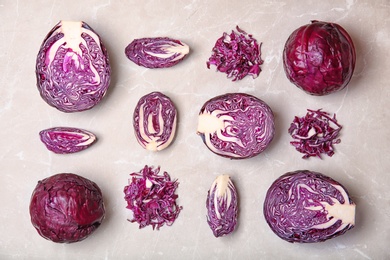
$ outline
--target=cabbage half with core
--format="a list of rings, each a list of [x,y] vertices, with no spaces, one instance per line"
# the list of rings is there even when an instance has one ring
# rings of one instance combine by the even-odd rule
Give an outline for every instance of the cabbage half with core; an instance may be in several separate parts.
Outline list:
[[[90,109],[100,102],[105,95],[109,86],[111,73],[108,55],[107,51],[98,34],[88,25],[84,22],[80,21],[60,21],[48,34],[41,45],[36,62],[36,73],[38,89],[42,98],[50,105],[64,112],[75,112]]]
[[[266,149],[272,140],[275,132],[274,121],[274,116],[270,107],[263,101],[251,95],[242,93],[228,93],[211,99],[204,104],[199,113],[197,133],[199,134],[208,148],[213,152],[221,156],[233,159],[240,159],[249,158],[258,155]]]
[[[348,192],[341,184],[327,176],[320,173],[306,170],[299,170],[301,171],[289,172],[276,179],[268,190],[266,196],[263,209],[265,218],[272,231],[281,238],[289,242],[311,243],[324,241],[343,234],[355,226],[355,205],[350,198]]]
[[[238,208],[238,201],[236,188],[228,175],[219,175],[212,184],[208,194],[206,202],[207,214],[207,221],[215,237],[219,237],[227,235],[234,231],[236,227],[237,222]]]

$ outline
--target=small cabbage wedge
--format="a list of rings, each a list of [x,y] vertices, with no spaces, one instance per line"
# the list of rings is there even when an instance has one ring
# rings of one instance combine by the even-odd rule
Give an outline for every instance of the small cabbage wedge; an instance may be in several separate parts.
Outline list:
[[[237,222],[238,208],[238,197],[236,189],[232,181],[228,175],[219,175],[212,184],[208,194],[206,202],[207,214],[207,221],[215,237],[219,237],[227,235],[234,231],[236,227]]]

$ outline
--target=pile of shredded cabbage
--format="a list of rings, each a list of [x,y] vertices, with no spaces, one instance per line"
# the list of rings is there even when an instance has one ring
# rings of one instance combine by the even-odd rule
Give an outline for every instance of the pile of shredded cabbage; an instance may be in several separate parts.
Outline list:
[[[124,188],[125,198],[127,202],[127,208],[133,212],[133,219],[128,220],[131,222],[137,222],[140,228],[150,225],[157,230],[165,224],[169,226],[173,224],[181,210],[183,206],[178,206],[176,202],[178,196],[175,191],[179,184],[176,180],[172,181],[167,171],[159,175],[160,167],[155,168],[146,166],[138,173],[133,173],[129,175],[132,176],[129,185]]]
[[[218,71],[226,73],[228,78],[233,78],[234,81],[243,79],[248,74],[255,78],[257,78],[261,71],[260,65],[264,62],[261,58],[261,44],[258,44],[257,40],[253,38],[251,34],[248,34],[237,26],[236,27],[237,32],[232,30],[231,34],[223,33],[223,36],[217,40],[212,50],[212,54],[207,63],[207,67],[210,68],[210,65],[215,65]]]
[[[321,158],[321,154],[326,154],[329,156],[333,156],[334,152],[333,144],[337,144],[342,141],[338,138],[342,126],[336,122],[336,113],[330,118],[329,113],[319,110],[312,110],[308,109],[306,116],[300,118],[296,116],[290,126],[288,132],[296,141],[289,142],[296,148],[296,150],[304,154],[303,158],[305,159],[314,156]]]

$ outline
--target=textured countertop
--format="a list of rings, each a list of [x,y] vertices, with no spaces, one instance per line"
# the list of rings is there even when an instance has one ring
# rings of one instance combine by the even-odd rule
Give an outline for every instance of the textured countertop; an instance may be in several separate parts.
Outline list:
[[[389,259],[390,221],[390,125],[389,121],[390,83],[390,62],[387,56],[390,49],[390,4],[388,0],[364,1],[259,1],[250,0],[232,1],[108,1],[28,1],[0,0],[0,209],[0,259],[356,259]],[[36,87],[35,68],[36,55],[45,36],[59,20],[83,20],[99,33],[109,52],[112,69],[111,87],[103,101],[91,110],[78,113],[63,113],[49,106],[42,100]],[[357,206],[356,227],[342,236],[317,244],[289,244],[272,233],[264,219],[262,207],[266,191],[273,181],[283,173],[300,169],[306,169],[321,172],[339,181],[346,187]],[[291,32],[312,20],[320,20],[338,23],[348,31],[356,45],[357,58],[355,72],[347,88],[331,95],[320,97],[309,96],[289,82],[283,70],[282,55],[284,44]],[[94,234],[82,242],[71,244],[56,244],[40,237],[31,223],[28,208],[31,194],[38,180],[60,172],[72,172],[94,180],[100,187],[104,195],[107,214],[103,223]],[[196,133],[198,111],[204,102],[213,97],[228,92],[245,92],[256,96],[265,101],[273,109],[276,120],[276,135],[269,148],[264,153],[250,159],[236,161],[223,158],[211,153]],[[138,225],[127,221],[131,214],[126,208],[123,191],[131,172],[139,171],[145,164],[159,166],[180,182],[177,192],[183,209],[175,223],[153,231],[150,227],[138,230]],[[180,112],[176,139],[169,148],[158,153],[152,153],[142,149],[135,139],[132,126],[132,115],[139,97],[153,91],[160,91],[171,97]],[[263,70],[258,78],[247,77],[234,83],[212,67],[207,70],[206,63],[216,40],[225,32],[230,32],[237,25],[254,36],[262,45]],[[295,115],[304,115],[307,108],[324,110],[336,114],[339,123],[343,125],[340,144],[335,145],[336,152],[333,157],[304,159],[289,143],[291,139],[286,131]],[[208,189],[216,176],[223,173],[230,174],[239,192],[239,222],[236,232],[226,237],[216,239],[207,225],[205,202]],[[137,66],[125,57],[124,48],[135,38],[165,36],[179,39],[190,45],[191,53],[183,62],[172,68],[152,70]],[[57,155],[47,150],[38,138],[39,130],[55,126],[71,126],[91,130],[100,140],[87,150],[72,155]]]

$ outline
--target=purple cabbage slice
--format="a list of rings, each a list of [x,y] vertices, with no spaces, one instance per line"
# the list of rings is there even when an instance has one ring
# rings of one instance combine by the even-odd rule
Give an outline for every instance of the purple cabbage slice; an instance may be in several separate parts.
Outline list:
[[[138,142],[145,149],[152,151],[160,151],[166,148],[170,145],[174,138],[176,130],[177,118],[177,111],[175,106],[169,97],[159,92],[152,92],[140,98],[136,106],[133,116],[133,123],[135,135]]]
[[[305,159],[314,156],[321,158],[321,154],[326,154],[331,157],[334,153],[333,145],[341,142],[340,138],[338,138],[342,126],[336,121],[336,113],[330,118],[330,114],[320,109],[316,110],[311,110],[309,108],[307,114],[303,117],[295,117],[288,130],[289,133],[294,140],[289,143],[296,148],[296,150],[304,154],[302,158]]]
[[[49,105],[54,107],[63,112],[73,112],[82,111],[90,109],[96,105],[103,99],[109,87],[111,71],[109,61],[108,53],[99,36],[89,25],[82,21],[61,21],[53,27],[44,40],[39,51],[36,62],[36,68],[37,86],[41,96]]]
[[[236,25],[236,31],[232,30],[231,34],[224,33],[216,42],[212,50],[212,54],[206,64],[209,69],[211,65],[215,65],[218,72],[226,73],[228,78],[233,78],[232,81],[240,80],[244,78],[245,76],[250,75],[254,78],[258,77],[261,71],[260,65],[264,63],[261,57],[261,46],[251,34],[248,34]]]
[[[274,233],[281,238],[289,242],[310,243],[321,242],[341,235],[355,226],[355,205],[350,198],[347,190],[339,183],[331,178],[320,173],[306,170],[300,170],[293,172],[289,172],[276,179],[268,190],[266,196],[263,209],[265,218],[268,224]]]
[[[97,140],[96,136],[92,133],[88,131],[81,129],[70,127],[55,127],[40,131],[39,135],[42,142],[46,145],[47,149],[55,153],[60,154],[66,154],[75,153],[86,149],[96,142]]]
[[[125,186],[124,191],[127,204],[127,209],[131,210],[133,214],[133,218],[128,220],[131,222],[137,222],[141,228],[151,225],[153,229],[159,230],[163,225],[171,226],[177,218],[182,209],[183,208],[176,203],[178,196],[175,192],[179,184],[176,180],[171,180],[170,176],[166,171],[159,175],[160,167],[154,168],[146,165],[140,172],[135,172],[130,174],[131,178],[129,181],[129,185]]]
[[[136,64],[148,68],[164,68],[171,67],[175,65],[184,59],[189,53],[190,49],[188,45],[178,40],[166,37],[154,37],[150,38],[142,38],[133,40],[125,49],[125,53],[126,57]]]
[[[206,204],[207,212],[207,221],[215,237],[219,237],[227,235],[231,233],[235,230],[237,222],[238,208],[238,203],[237,192],[235,187],[231,179],[228,175],[219,175],[212,184],[207,196]]]
[[[96,183],[88,179],[78,175],[70,173],[60,173],[49,177],[39,181],[32,194],[29,208],[32,224],[43,238],[50,240],[57,243],[71,243],[80,241],[91,235],[101,224],[105,216],[105,209],[102,192]]]
[[[201,137],[206,146],[214,153],[227,158],[236,159],[243,159],[252,157],[257,155],[264,151],[269,145],[273,138],[275,129],[274,124],[274,116],[270,107],[263,101],[251,95],[242,93],[229,93],[212,98],[204,104],[200,111],[198,119],[198,127],[197,132]]]
[[[344,89],[348,84],[353,75],[356,59],[356,52],[351,38],[345,29],[335,23],[324,22],[315,20],[308,24],[300,27],[293,32],[286,41],[283,54],[283,63],[285,72],[288,79],[299,88],[309,94],[320,96],[329,94]]]

